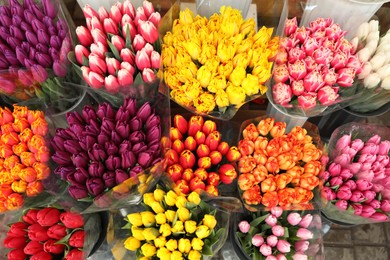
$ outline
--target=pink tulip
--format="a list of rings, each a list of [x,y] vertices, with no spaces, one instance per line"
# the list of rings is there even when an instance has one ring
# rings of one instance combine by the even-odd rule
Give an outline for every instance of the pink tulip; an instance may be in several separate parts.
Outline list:
[[[115,23],[114,20],[110,18],[106,18],[103,23],[104,29],[104,30],[108,35],[108,33],[116,35],[119,33],[118,26],[119,25]]]
[[[312,56],[314,51],[320,47],[320,42],[316,39],[309,37],[304,41],[303,46],[303,48],[307,56]]]
[[[131,64],[134,64],[135,60],[135,56],[133,52],[129,49],[127,48],[123,48],[120,53],[120,57],[123,61],[128,62]]]
[[[317,19],[309,23],[309,26],[312,31],[322,30],[326,30],[324,29],[332,24],[333,24],[333,20],[330,18],[317,18]]]
[[[294,245],[295,250],[298,252],[304,253],[304,252],[308,250],[310,243],[309,241],[303,240],[299,240],[301,241],[297,241]]]
[[[293,260],[307,260],[308,258],[309,257],[305,254],[298,252],[296,252],[292,257]]]
[[[101,74],[105,74],[107,71],[107,69],[106,62],[101,58],[97,55],[93,53],[92,52],[89,56],[89,66],[91,70],[97,73]]]
[[[119,69],[117,75],[118,81],[121,86],[131,86],[133,83],[133,76],[128,70],[124,69]]]
[[[318,176],[320,179],[320,180],[324,180],[325,181],[329,180],[330,176],[330,173],[327,171],[323,171],[321,172],[320,172]]]
[[[352,163],[348,165],[347,164],[347,169],[349,169],[353,175],[354,174],[355,174],[359,172],[362,166],[362,164],[357,162],[358,163]]]
[[[295,16],[294,18],[286,20],[284,29],[284,33],[286,36],[290,36],[292,34],[297,30],[298,26],[297,20]]]
[[[105,82],[104,82],[106,90],[111,93],[117,93],[119,91],[120,87],[120,85],[117,78],[115,76],[111,75],[110,75],[106,77],[105,78]]]
[[[338,156],[334,158],[334,162],[338,164],[342,167],[346,166],[347,165],[351,162],[351,158],[349,154],[342,154],[338,155]]]
[[[277,221],[277,218],[273,215],[271,214],[267,217],[266,217],[265,221],[268,225],[272,227],[276,225]]]
[[[359,202],[359,204],[355,203],[357,204],[351,204],[351,205],[354,210],[354,214],[357,215],[361,215],[363,207]]]
[[[310,32],[308,32],[306,28],[304,26],[297,28],[297,29],[294,34],[293,37],[298,40],[300,44],[303,44],[306,40],[308,37]]]
[[[348,207],[348,202],[345,200],[337,200],[335,204],[336,207],[341,210],[346,210]]]
[[[241,221],[238,225],[239,229],[242,233],[246,233],[248,232],[250,228],[250,223],[249,225],[248,221]]]
[[[314,70],[310,72],[304,77],[303,82],[305,89],[308,92],[317,92],[322,86],[323,88],[324,82],[321,74],[318,70]]]
[[[291,244],[285,240],[279,240],[276,246],[278,251],[282,253],[289,253],[291,250]]]
[[[375,213],[374,214],[370,216],[370,218],[375,220],[377,221],[384,222],[388,221],[388,217],[387,215],[382,213],[377,212]]]
[[[368,218],[373,215],[376,211],[374,208],[368,205],[363,205],[362,207],[362,211],[360,215],[361,216],[367,218]]]
[[[372,189],[372,191],[379,193],[381,192],[383,196],[384,189],[384,186],[378,183],[374,183]],[[376,181],[375,179],[374,181]]]
[[[275,67],[273,73],[273,78],[276,84],[277,83],[282,82],[282,83],[286,82],[289,78],[289,72],[288,68],[286,64],[282,64]]]
[[[296,80],[292,81],[291,79],[290,83],[292,92],[293,95],[298,96],[302,95],[304,93],[305,89],[304,90],[303,80]]]
[[[317,102],[317,96],[315,93],[309,92],[308,93],[304,93],[300,96],[298,98],[298,103],[301,108],[308,109],[316,106]],[[305,83],[304,84],[305,86]]]
[[[159,37],[159,33],[156,27],[152,22],[148,21],[140,21],[139,24],[138,30],[139,32],[146,41],[150,43],[154,43]]]
[[[317,94],[317,98],[322,105],[327,106],[334,104],[337,100],[339,96],[337,93],[338,93],[339,88],[335,87],[325,86],[318,90]]]
[[[341,186],[337,191],[336,195],[338,199],[347,200],[349,200],[351,198],[352,194],[352,192],[349,187],[345,186]]]
[[[284,229],[283,227],[279,225],[276,225],[272,227],[272,231],[273,235],[274,235],[278,237],[280,237],[284,235]]]
[[[288,62],[290,63],[294,63],[298,60],[304,60],[306,56],[306,55],[305,51],[298,47],[292,47],[288,52]]]
[[[149,43],[146,43],[146,44],[143,49],[143,50],[148,54],[149,58],[154,50],[153,46]]]
[[[371,203],[371,201],[374,205],[376,202],[375,203],[376,192],[372,190],[366,190],[362,192],[364,197],[365,197],[365,203]]]
[[[99,6],[98,12],[98,16],[100,21],[103,22],[104,22],[105,19],[109,18],[109,14],[107,10],[102,6],[100,8]]]
[[[128,29],[130,33],[130,37],[132,41],[133,41],[136,34],[138,33],[135,25],[133,21],[129,22],[122,22],[122,33],[124,38],[128,37],[127,36],[127,31]]]
[[[366,143],[372,143],[376,145],[379,145],[381,141],[381,137],[378,135],[376,134],[369,138]]]
[[[355,56],[350,56],[346,65],[346,67],[351,68],[356,70],[356,74],[360,74],[362,72],[363,68],[363,63],[359,61],[359,59]]]
[[[287,221],[293,226],[295,226],[299,224],[302,219],[302,218],[299,213],[297,213],[293,212],[295,213],[290,213],[287,217]]]
[[[106,46],[108,45],[107,40],[107,36],[101,30],[97,29],[92,29],[91,32],[92,37],[95,44],[100,43]]]
[[[123,61],[121,64],[121,69],[125,69],[130,72],[131,75],[134,75],[135,71],[135,69],[133,65],[132,65],[128,62]]]
[[[354,158],[357,153],[357,151],[352,148],[348,146],[344,148],[341,151],[342,154],[347,154],[352,158]]]
[[[288,71],[291,77],[296,80],[300,80],[304,78],[305,77],[307,73],[306,66],[305,62],[302,60],[297,60],[293,63],[289,63],[288,66]]]
[[[321,192],[321,196],[329,201],[334,200],[336,198],[336,194],[333,190],[328,187],[324,187]]]
[[[110,75],[115,75],[120,68],[120,62],[115,58],[106,57],[105,61],[107,66],[107,70]]]
[[[324,67],[321,72],[322,72],[324,83],[325,81],[325,85],[333,86],[336,83],[338,75],[337,74],[333,68],[331,69],[326,68],[328,67]]]
[[[370,190],[371,190],[373,184],[370,182],[364,179],[358,179],[356,182],[357,189],[361,191]]]
[[[152,69],[148,68],[147,68],[142,71],[142,77],[144,82],[149,83],[153,82],[156,78],[156,76]]]
[[[332,60],[333,59],[332,52],[329,48],[322,46],[321,46],[313,52],[313,57],[315,61],[319,64],[327,66]]]
[[[122,37],[118,35],[114,35],[113,37],[112,35],[111,42],[115,47],[118,51],[119,52],[121,52],[122,49],[125,48],[125,41]]]
[[[119,24],[120,23],[122,18],[122,14],[119,7],[114,5],[115,6],[112,6],[109,13],[109,17],[117,24]]]
[[[361,154],[370,154],[375,155],[377,154],[379,150],[379,146],[373,143],[366,143],[362,150],[361,149]]]
[[[272,208],[271,207],[270,213],[271,211],[271,214],[277,218],[278,218],[282,215],[283,211],[284,210],[280,207],[276,206]]]
[[[313,233],[309,230],[305,228],[299,228],[297,232],[297,237],[298,237],[304,240],[312,239],[313,237]]]
[[[339,186],[344,183],[343,182],[343,181],[341,177],[339,176],[335,177],[332,177],[329,181],[329,183],[331,187]]]
[[[83,64],[83,58],[84,56],[86,60],[87,59],[90,53],[87,48],[86,48],[82,45],[76,45],[75,48],[75,53],[76,59],[79,64]]]
[[[283,254],[278,254],[277,256],[276,254],[276,259],[279,260],[287,260],[286,256]]]
[[[149,16],[148,21],[152,22],[155,26],[157,28],[159,27],[161,19],[161,16],[159,12],[155,12],[153,13]]]
[[[144,12],[146,16],[146,17],[150,17],[151,14],[155,12],[154,8],[152,3],[146,0],[143,1],[143,6]]]
[[[337,140],[336,145],[336,150],[340,151],[344,149],[344,148],[349,146],[351,143],[351,134],[347,135],[348,134],[344,134],[342,137]]]
[[[90,26],[91,30],[94,29],[98,29],[102,31],[104,31],[104,30],[103,26],[98,17],[92,17],[90,21]]]
[[[145,14],[143,7],[141,6],[136,9],[136,14],[134,19],[134,23],[137,27],[139,32],[139,28],[140,22],[145,21],[149,20],[148,19]]]
[[[353,177],[353,176],[352,172],[348,169],[342,169],[339,176],[344,180],[348,180]]]
[[[373,199],[370,201],[367,200],[364,202],[368,205],[374,208],[375,209],[380,209],[381,207],[381,203],[380,201],[376,199]],[[365,193],[366,192],[368,191],[366,191],[364,192],[362,193],[365,195]],[[366,195],[365,198],[366,196],[366,200],[367,198]],[[384,211],[383,208],[382,211]],[[376,194],[375,191],[374,193]]]
[[[356,139],[352,141],[350,145],[351,147],[352,148],[358,152],[364,147],[364,142],[360,139]]]
[[[344,182],[344,186],[348,187],[352,190],[355,190],[357,186],[355,181],[353,180],[348,180]]]
[[[139,70],[144,70],[145,68],[149,68],[151,67],[151,63],[149,55],[147,54],[145,50],[141,50],[136,53],[135,60],[136,65]]]
[[[130,0],[125,0],[122,5],[122,14],[124,15],[126,14],[129,15],[133,20],[135,16],[135,9],[133,5]]]
[[[269,235],[266,239],[267,246],[268,244],[271,247],[275,247],[277,245],[278,241],[278,240],[277,236],[273,235]]]
[[[105,45],[100,42],[96,43],[92,43],[90,47],[91,53],[93,53],[95,54],[102,59],[104,59],[106,56],[106,52],[108,52],[106,45]]]
[[[265,244],[262,244],[260,247],[260,252],[263,256],[267,256],[272,255],[272,249],[269,245]]]
[[[313,215],[309,214],[307,214],[303,216],[301,221],[300,221],[298,225],[303,228],[308,228],[312,222],[313,218]]]
[[[37,83],[42,83],[47,80],[48,76],[48,73],[45,68],[38,64],[35,64],[31,66],[31,69],[32,75],[35,81],[39,82]]]
[[[381,155],[388,155],[390,148],[390,141],[388,140],[384,140],[386,141],[382,141],[378,146],[379,146],[378,149],[378,154]]]
[[[317,69],[318,66],[317,65],[313,57],[311,56],[307,56],[304,60],[305,62],[307,71],[310,72]]]
[[[390,200],[385,199],[381,201],[381,205],[380,208],[382,211],[386,213],[386,212],[390,212]]]
[[[145,46],[146,42],[144,38],[139,34],[136,34],[132,43],[133,47],[136,52],[141,50]]]
[[[266,257],[265,260],[277,260],[277,257],[272,255],[270,255]]]
[[[338,164],[334,162],[333,162],[329,165],[328,170],[330,174],[330,175],[334,177],[339,175],[341,171],[341,166]]]
[[[82,10],[85,17],[87,18],[91,18],[95,16],[98,16],[98,14],[90,5],[86,4]]]
[[[288,104],[291,100],[292,96],[292,91],[289,85],[280,82],[274,85],[273,84],[272,90],[273,98],[275,103],[278,104],[284,105]]]
[[[376,157],[376,161],[374,161],[380,164],[384,167],[386,167],[389,163],[390,159],[389,156],[385,155],[377,155]]]
[[[264,238],[259,234],[255,234],[252,238],[252,244],[257,247],[260,247],[264,242]]]
[[[276,65],[279,65],[287,63],[288,54],[285,48],[280,47],[276,55],[275,60],[276,61],[274,61]]]
[[[81,68],[84,80],[86,81],[88,85],[89,85],[93,88],[97,89],[101,88],[104,84],[104,78],[102,75],[90,70],[90,68],[83,66]]]
[[[76,33],[79,41],[81,44],[81,45],[89,47],[88,46],[93,42],[93,38],[90,31],[85,27],[83,26],[78,26],[76,29]]]
[[[346,65],[348,61],[348,57],[345,53],[341,52],[337,52],[333,57],[333,58],[330,64],[332,68],[336,70],[346,67]]]
[[[338,84],[343,87],[349,87],[353,85],[353,80],[355,76],[356,72],[356,70],[351,68],[343,68],[338,70],[338,75],[337,84]]]
[[[159,69],[160,67],[160,54],[157,52],[156,51],[152,51],[150,58],[151,58],[151,67],[155,69]]]

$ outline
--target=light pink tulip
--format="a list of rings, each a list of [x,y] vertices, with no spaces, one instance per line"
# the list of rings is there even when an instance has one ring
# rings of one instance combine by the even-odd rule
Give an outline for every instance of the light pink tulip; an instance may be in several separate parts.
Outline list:
[[[348,147],[351,143],[351,138],[352,138],[351,134],[344,134],[342,137],[337,140],[336,145],[336,150],[342,151],[340,150],[342,150],[346,147]]]
[[[89,5],[87,4],[83,7],[85,8],[82,8],[83,13],[86,18],[91,18],[95,16],[98,16],[98,13]]]
[[[302,219],[299,223],[298,225],[303,228],[308,228],[312,222],[313,218],[313,215],[309,214],[305,214],[302,218]]]
[[[353,175],[354,174],[355,174],[359,172],[361,168],[362,164],[360,163],[352,163],[348,165],[347,164],[347,169],[349,169]]]
[[[139,31],[139,27],[138,27],[141,21],[147,21],[147,18],[144,11],[143,7],[141,6],[136,9],[136,14],[134,19],[134,23],[137,27]]]
[[[260,252],[263,256],[267,256],[272,255],[272,249],[269,245],[265,244],[262,244],[260,247]]]
[[[117,78],[115,76],[111,75],[105,77],[105,87],[108,92],[113,93],[117,93],[119,91],[120,87],[120,85]]]
[[[279,225],[276,225],[272,227],[272,231],[273,235],[278,236],[276,237],[280,237],[284,235],[284,227],[283,227]]]
[[[359,152],[364,146],[364,142],[360,139],[356,139],[352,141],[350,145],[351,147],[352,148]]]
[[[289,253],[291,250],[291,245],[288,241],[284,240],[280,240],[278,241],[276,246],[278,251],[282,253]],[[298,231],[299,233],[299,230]]]
[[[109,18],[109,14],[107,10],[102,6],[100,8],[99,6],[98,12],[98,16],[100,21],[103,22],[105,19]]]
[[[337,95],[339,89],[340,88],[336,87],[325,86],[318,90],[317,94],[317,98],[322,105],[327,106],[334,104],[337,100],[339,96],[338,93]]]
[[[292,257],[293,260],[307,260],[308,258],[309,257],[305,254],[298,252],[296,252]]]
[[[256,234],[252,237],[252,241],[251,239],[253,245],[257,247],[259,247],[264,243],[264,239],[262,235],[258,234]]]
[[[148,83],[153,82],[156,78],[156,76],[153,70],[149,68],[145,68],[142,72],[142,77],[144,82]]]
[[[305,228],[299,228],[297,232],[297,237],[298,237],[304,240],[312,239],[313,237],[313,233],[309,230]]]
[[[384,140],[386,141],[382,141],[379,145],[378,150],[378,154],[381,155],[387,155],[389,153],[390,147],[390,141],[388,140]]]
[[[381,141],[381,137],[378,135],[376,134],[369,138],[366,143],[372,143],[376,145],[379,145]]]
[[[278,241],[278,240],[277,236],[273,235],[269,235],[266,239],[267,246],[268,244],[271,247],[275,247],[277,245]]]
[[[380,163],[380,164],[384,166],[382,167],[386,167],[389,164],[390,160],[389,156],[385,155],[377,155],[376,158],[376,162]]]
[[[102,31],[104,31],[104,30],[103,26],[98,17],[92,17],[90,21],[90,24],[91,30],[94,29],[98,29]]]
[[[83,58],[84,56],[87,60],[90,53],[87,48],[86,48],[82,45],[76,45],[75,48],[75,54],[77,62],[82,65],[83,63]]]
[[[277,256],[276,254],[276,259],[279,260],[287,260],[286,256],[283,254],[278,254]]]
[[[247,233],[249,231],[250,227],[250,225],[248,221],[243,221],[239,222],[238,226],[240,231],[243,233]]]
[[[304,93],[298,97],[298,103],[301,108],[308,109],[316,106],[317,102],[317,96],[316,94],[312,92],[307,92],[309,93]],[[304,83],[305,85],[305,82]]]
[[[146,17],[150,17],[151,14],[155,12],[154,8],[152,3],[146,0],[144,0],[143,3],[143,9],[146,16]]]
[[[135,36],[138,32],[137,33],[136,25],[131,21],[132,22],[128,22],[122,23],[122,33],[124,38],[128,37],[127,36],[127,31],[128,29],[130,33],[130,37],[133,42]]]
[[[135,71],[135,69],[133,65],[132,65],[128,62],[122,62],[121,65],[121,69],[125,69],[130,72],[131,75],[134,75]]]
[[[271,207],[270,213],[271,211],[271,214],[277,218],[281,216],[283,212],[283,209],[281,207],[277,206],[276,206],[272,208]]]
[[[88,47],[93,41],[93,39],[91,33],[86,27],[82,26],[78,26],[76,29],[76,33],[79,41],[81,44],[82,45]]]
[[[277,104],[284,105],[288,104],[291,100],[292,96],[292,92],[290,86],[286,84],[280,82],[274,85],[273,84],[272,90],[274,102]]]
[[[277,260],[277,257],[272,255],[270,255],[266,257],[265,260]]]
[[[132,43],[133,47],[135,51],[135,52],[139,51],[144,48],[144,47],[146,43],[145,39],[139,34],[136,34]]]
[[[334,162],[338,164],[342,167],[344,167],[344,166],[349,164],[351,162],[351,158],[349,154],[342,154],[338,155],[338,156],[334,158]]]
[[[286,82],[289,78],[289,72],[288,68],[286,64],[282,64],[275,67],[273,73],[273,78],[276,84],[277,83],[282,82],[282,83]]]
[[[152,51],[153,53],[154,49],[153,46],[149,43],[146,43],[143,49],[148,55],[150,58]]]
[[[128,15],[133,19],[134,19],[136,11],[135,10],[134,6],[131,2],[130,0],[125,0],[122,5],[122,13],[123,15],[127,14]]]
[[[304,93],[305,89],[303,84],[303,80],[291,80],[290,82],[292,93],[293,95],[298,96],[302,95]]]
[[[265,221],[268,225],[272,227],[276,225],[277,221],[277,218],[273,215],[271,214],[267,217],[266,217]]]
[[[294,245],[295,250],[298,252],[304,253],[309,248],[310,242],[305,240],[299,240],[301,241],[297,241]]]
[[[299,224],[299,223],[302,219],[302,218],[299,213],[298,213],[292,212],[294,213],[290,213],[287,217],[287,221],[293,226],[295,226]]]
[[[303,82],[305,89],[308,92],[317,92],[320,88],[324,86],[325,82],[324,82],[321,74],[318,70],[314,70],[310,72],[304,77]]]

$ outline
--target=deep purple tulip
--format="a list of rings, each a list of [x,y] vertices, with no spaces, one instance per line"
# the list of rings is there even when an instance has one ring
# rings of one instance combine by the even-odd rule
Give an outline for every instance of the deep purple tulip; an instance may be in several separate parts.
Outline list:
[[[64,151],[60,151],[58,149],[52,157],[53,161],[60,165],[61,166],[72,166],[72,163],[71,156],[68,152]]]
[[[13,50],[18,46],[20,46],[22,42],[21,40],[15,37],[9,36],[6,40],[11,49]]]
[[[12,25],[12,19],[8,16],[2,16],[4,15],[0,16],[0,23],[4,26],[8,27]]]
[[[101,127],[101,131],[106,134],[110,135],[112,130],[115,129],[115,124],[113,120],[109,118],[103,118]]]
[[[74,124],[81,124],[81,125],[85,123],[84,119],[82,117],[79,113],[75,112],[68,112],[66,115],[66,117],[67,121],[70,126]]]
[[[73,175],[74,180],[78,183],[81,184],[85,184],[88,178],[89,179],[90,177],[88,171],[84,168],[77,168],[76,172]]]
[[[42,66],[45,68],[50,68],[53,63],[52,59],[51,58],[48,54],[44,54],[44,53],[37,52],[35,56],[35,60]]]
[[[30,31],[26,31],[26,33],[25,33],[27,41],[32,45],[30,46],[36,46],[38,44],[38,40],[37,37],[34,32]]]
[[[100,133],[97,138],[98,143],[102,145],[106,144],[105,143],[110,141],[110,136],[109,136],[105,133]]]
[[[7,69],[9,67],[9,63],[8,62],[4,57],[0,57],[0,68],[3,69]]]
[[[19,62],[14,52],[13,52],[9,50],[5,50],[4,52],[4,56],[11,66],[12,65],[19,65]]]
[[[53,65],[53,71],[56,76],[61,77],[65,77],[67,74],[67,64],[58,60],[54,60]]]
[[[131,132],[134,132],[142,129],[143,126],[142,121],[141,119],[136,116],[132,118],[129,123],[130,128]]]
[[[19,46],[17,46],[15,50],[16,56],[16,57],[19,61],[21,65],[22,64],[24,67],[24,60],[29,57],[27,57],[27,53]]]
[[[41,21],[37,19],[33,19],[31,22],[31,25],[35,33],[38,33],[39,28],[40,29],[45,31],[47,30],[47,26]]]
[[[97,140],[94,136],[88,135],[83,139],[84,143],[83,141],[83,146],[81,145],[79,146],[85,147],[82,149],[87,150],[88,150],[92,148],[93,146],[97,141]]]
[[[9,31],[10,29],[10,35],[20,40],[21,41],[23,41],[25,39],[25,35],[23,31],[17,27],[15,26],[10,26]]]
[[[116,131],[122,139],[126,139],[129,135],[130,131],[130,127],[128,123],[126,122],[121,121],[117,121],[115,129]]]
[[[141,131],[135,131],[130,134],[129,139],[132,144],[141,143],[139,142],[144,142],[146,137],[144,133]]]
[[[59,36],[55,35],[51,35],[50,38],[49,43],[50,41],[50,47],[51,45],[54,49],[59,50],[61,47],[62,41]]]
[[[55,133],[57,137],[58,136],[59,136],[63,138],[64,139],[69,139],[73,138],[73,136],[68,129],[57,128]]]
[[[155,143],[151,145],[148,144],[148,150],[154,152],[154,155],[159,155],[161,152],[161,144],[159,143]]]
[[[102,178],[106,187],[109,188],[110,188],[114,187],[116,183],[115,178],[115,172],[111,171],[108,171],[104,173]]]
[[[49,47],[49,51],[48,51],[50,56],[51,56],[53,60],[60,60],[60,54],[58,50],[52,47]]]
[[[137,111],[136,106],[136,100],[134,99],[126,99],[122,107],[126,110],[129,111],[131,117],[135,116]]]
[[[51,140],[51,146],[57,151],[59,150],[64,151],[65,149],[64,147],[64,143],[65,139],[58,135],[55,135]]]
[[[0,6],[0,16],[6,16],[11,17],[11,12],[9,7],[7,6]]]
[[[95,143],[92,148],[93,149],[88,150],[88,154],[91,160],[100,161],[105,161],[107,159],[107,155],[101,145],[97,143]]]
[[[114,130],[111,133],[111,140],[114,144],[118,146],[123,141],[123,137],[122,139],[119,134]]]
[[[76,172],[76,168],[75,168],[72,166],[59,166],[53,171],[57,174],[60,175],[61,179],[66,180],[67,180],[67,176],[70,174],[74,174]]]
[[[82,111],[82,115],[86,122],[89,122],[89,120],[94,120],[94,122],[97,118],[94,108],[89,105],[88,105],[84,106],[84,107]]]
[[[35,18],[36,20],[36,17],[32,11],[30,10],[24,10],[24,14],[23,15],[24,19],[26,22],[30,22],[34,20]]]
[[[38,29],[37,34],[38,41],[43,44],[45,44],[49,45],[50,43],[50,38],[46,31],[46,29]]]
[[[44,18],[44,14],[43,13],[39,7],[35,2],[34,4],[32,4],[30,5],[30,9],[35,15],[38,19],[42,20]]]
[[[100,126],[98,122],[93,120],[88,121],[90,122],[86,122],[90,124],[86,126],[86,132],[87,132],[92,135],[96,136],[97,135],[100,133]]]
[[[24,62],[24,66],[29,69],[31,69],[32,66],[35,65],[35,61],[34,61],[30,59],[25,59]],[[34,80],[35,82],[35,79]]]
[[[49,50],[48,46],[44,45],[40,43],[38,43],[35,47],[38,52],[46,54],[49,54]],[[52,58],[51,60],[53,60]]]
[[[46,16],[42,19],[42,23],[47,27],[45,28],[50,28],[48,27],[53,26],[55,27],[55,23],[54,25],[53,20],[51,17],[47,16]],[[55,28],[56,30],[57,32],[57,29]]]
[[[82,135],[84,130],[84,126],[82,125],[76,124],[72,124],[74,125],[69,126],[67,129],[72,136],[72,138],[76,140],[77,138],[78,140],[78,137]]]
[[[5,58],[4,57],[3,52],[6,50],[11,50],[7,44],[1,43],[1,40],[0,42],[0,50],[2,50],[1,57]]]
[[[121,153],[121,167],[124,169],[132,168],[135,164],[137,161],[136,157],[132,151],[123,151],[125,152]]]
[[[31,47],[30,43],[26,42],[22,42],[21,47],[26,53],[28,53]]]
[[[153,114],[151,115],[147,118],[147,119],[145,123],[145,128],[148,130],[155,126],[160,125],[160,117],[158,115],[154,114]]]
[[[80,154],[74,154],[71,158],[74,166],[76,166],[78,168],[86,168],[88,166],[89,160],[89,159],[86,154],[82,153],[78,153]]]
[[[146,151],[138,154],[138,162],[142,167],[146,168],[150,166],[154,158],[153,157],[153,152],[147,151]]]
[[[123,140],[121,144],[119,145],[119,149],[118,153],[121,154],[126,151],[131,151],[132,146],[130,141],[128,140]]]
[[[58,31],[62,30],[66,30],[64,31],[68,30],[68,26],[65,20],[64,20],[60,18],[60,19],[57,20],[56,26]]]
[[[29,56],[28,55],[28,59],[34,62],[35,63],[36,63],[35,60],[35,56],[37,52],[36,48],[34,47],[30,47],[28,51],[27,52]]]
[[[64,40],[68,34],[68,30],[59,30],[58,33],[58,37],[59,35],[60,39]]]
[[[160,125],[155,125],[155,126],[147,131],[146,135],[146,139],[147,143],[153,142],[155,140],[160,140],[161,138],[161,132]]]
[[[120,157],[115,156],[111,155],[110,155],[105,162],[106,168],[109,170],[115,171],[113,170],[120,168],[121,164],[121,160]]]
[[[115,115],[115,113],[111,106],[108,103],[104,103],[99,105],[96,113],[100,120],[104,120],[102,119],[106,117],[106,118],[113,119]]]
[[[100,178],[91,178],[87,180],[86,185],[88,191],[91,195],[95,196],[95,197],[99,195],[103,192],[105,188],[103,180]]]
[[[99,161],[92,161],[89,166],[88,168],[88,172],[91,177],[95,177],[99,178],[103,177],[103,172],[104,174],[105,170],[103,163]]]
[[[88,191],[86,187],[82,185],[78,185],[72,184],[68,189],[69,194],[75,199],[80,199],[84,198],[88,196]]]
[[[130,177],[134,177],[135,176],[144,170],[143,169],[140,165],[136,165],[138,166],[133,167],[130,171],[129,173]]]
[[[152,109],[149,103],[150,102],[147,102],[141,106],[138,110],[137,112],[137,116],[145,123],[148,118],[152,113]]]
[[[72,154],[79,154],[77,153],[82,152],[82,150],[78,142],[78,141],[70,139],[63,141],[63,145],[66,151],[70,152]]]
[[[135,153],[133,154],[138,154],[147,150],[147,145],[143,142],[139,142],[141,143],[137,143],[132,146],[132,151]]]
[[[60,2],[48,0],[42,0],[42,5],[45,16],[46,14],[49,17],[54,19],[57,15],[58,11],[58,3]]]
[[[35,64],[31,66],[31,69],[34,80],[35,80],[39,83],[43,83],[48,77],[48,72],[42,66],[38,64]],[[25,63],[26,65],[26,61],[25,59]]]
[[[115,120],[116,122],[119,121],[126,121],[130,118],[131,114],[130,116],[130,111],[125,109],[122,105],[118,110],[115,116]]]
[[[123,170],[119,169],[118,168],[115,172],[115,179],[116,185],[118,185],[122,183],[130,177],[128,173]]]
[[[29,24],[24,21],[22,21],[20,25],[20,27],[24,32],[31,31],[33,30],[31,26],[29,25],[31,24]]]
[[[20,27],[23,21],[23,17],[22,19],[23,14],[22,16],[17,15],[13,15],[15,16],[12,16],[12,24],[17,27],[22,29],[22,30],[24,29]]]
[[[50,37],[55,36],[59,33],[58,32],[55,26],[50,26],[47,28],[48,34],[49,32]]]
[[[114,155],[118,154],[118,150],[119,150],[117,145],[116,145],[112,142],[106,142],[104,146],[105,148],[105,150],[108,156],[113,155]]]

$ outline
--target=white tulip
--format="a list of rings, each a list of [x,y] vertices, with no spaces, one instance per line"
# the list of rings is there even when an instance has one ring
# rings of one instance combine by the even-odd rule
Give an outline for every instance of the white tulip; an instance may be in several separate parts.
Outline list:
[[[386,77],[386,78],[382,80],[381,85],[380,84],[381,88],[382,88],[386,90],[390,90],[390,76]]]
[[[366,62],[370,59],[371,55],[371,50],[368,48],[366,47],[362,49],[357,52],[356,54],[358,58],[361,62]]]
[[[372,66],[370,62],[365,62],[362,68],[362,71],[357,75],[358,77],[358,79],[363,79],[367,77],[371,72],[372,70]]]
[[[379,43],[385,42],[390,40],[390,28],[385,35],[381,37]]]
[[[379,84],[381,80],[378,74],[377,73],[374,73],[370,74],[365,78],[363,82],[364,82],[365,87],[370,89],[375,87]]]
[[[350,42],[350,43],[352,46],[354,51],[356,51],[358,47],[359,43],[359,39],[358,37],[354,37]]]
[[[377,20],[371,20],[369,23],[369,30],[370,32],[379,31],[379,21]]]
[[[378,53],[370,59],[370,63],[372,64],[372,68],[375,72],[376,71],[384,65],[386,60],[386,54],[383,52],[379,52],[381,53]]]
[[[363,23],[359,26],[357,30],[356,35],[361,41],[364,41],[366,38],[369,32],[370,28],[369,24],[366,22]]]
[[[390,64],[387,64],[377,70],[376,72],[382,80],[385,78],[390,76]]]
[[[370,51],[369,53],[370,57],[375,53],[378,45],[378,41],[373,40],[369,42],[367,42],[367,45],[366,43],[365,48],[369,49]]]
[[[376,50],[377,53],[382,52],[387,53],[390,49],[390,39],[389,41],[381,42],[383,43],[379,44]]]
[[[370,43],[368,42],[374,41],[378,43],[379,41],[380,36],[380,32],[378,31],[372,31],[374,32],[371,32],[367,35],[366,42]]]
[[[386,52],[386,64],[389,63],[390,63],[390,52]]]

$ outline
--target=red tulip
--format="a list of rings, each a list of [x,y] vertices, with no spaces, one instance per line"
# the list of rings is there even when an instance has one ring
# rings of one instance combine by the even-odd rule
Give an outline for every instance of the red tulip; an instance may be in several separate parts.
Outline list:
[[[23,249],[19,248],[21,249],[16,249],[12,250],[9,252],[8,252],[7,256],[9,260],[23,260],[27,258],[27,256],[24,252]]]
[[[220,176],[216,173],[215,172],[211,172],[208,174],[207,181],[208,185],[218,186],[220,180]]]
[[[30,240],[37,241],[45,241],[49,238],[47,234],[47,228],[42,227],[40,224],[36,223],[31,225],[28,228],[28,236]]]
[[[59,240],[60,239],[67,235],[66,227],[62,225],[58,224],[56,224],[52,226],[47,230],[47,234],[50,238]]]
[[[30,260],[52,260],[52,256],[51,254],[47,252],[42,251],[30,257]]]
[[[72,250],[68,252],[69,253],[65,256],[64,260],[78,260],[83,259],[84,255],[83,257],[83,252],[80,250],[76,249],[72,249]]]
[[[181,193],[185,194],[189,194],[190,190],[188,183],[185,180],[181,179],[175,182],[176,186],[176,190],[177,188]]]
[[[122,37],[118,35],[114,35],[113,37],[112,35],[111,42],[115,47],[118,51],[119,52],[121,52],[122,49],[125,48],[125,41]]]
[[[196,161],[194,160],[196,160],[195,156],[192,152],[188,150],[184,150],[180,155],[179,157],[179,161],[182,167],[185,168],[191,168],[195,165]]]
[[[133,83],[133,76],[128,70],[124,69],[119,69],[117,73],[117,78],[119,83],[122,87],[125,86],[131,86]]]
[[[22,222],[15,222],[17,223],[13,223],[10,227],[10,229],[7,233],[7,236],[12,237],[23,237],[27,235],[27,231],[26,230],[28,226],[26,223]]]
[[[110,75],[116,75],[117,72],[120,68],[120,62],[115,58],[106,57],[105,60],[107,66],[107,70]]]
[[[60,216],[60,220],[65,226],[65,227],[73,229],[80,228],[84,226],[84,220],[82,216],[80,214],[72,212],[63,212]]]
[[[42,251],[43,251],[43,244],[37,241],[30,241],[24,248],[23,250],[25,254],[29,255],[33,255]]]
[[[146,42],[144,38],[139,34],[136,34],[132,42],[132,45],[135,51],[137,52],[141,50],[145,46]]]
[[[204,182],[198,177],[194,177],[190,182],[189,187],[191,191],[195,191],[200,189],[203,190],[204,190],[206,186]]]
[[[19,249],[24,248],[27,244],[27,238],[25,237],[6,237],[4,240],[4,245],[6,248],[10,248]]]
[[[72,234],[69,240],[69,245],[73,247],[80,248],[82,248],[84,244],[85,233],[84,230],[79,230],[73,233]]]
[[[174,164],[169,166],[168,165],[167,172],[168,174],[172,180],[173,181],[175,182],[181,179],[182,177],[183,167],[179,164]]]
[[[57,223],[59,222],[59,217],[61,213],[58,209],[54,208],[46,208],[39,210],[37,214],[37,222],[42,226],[52,226]]]
[[[63,244],[59,244],[55,243],[58,241],[52,239],[48,239],[43,245],[43,247],[44,251],[49,253],[56,254],[60,254],[64,252],[65,250],[65,245]]]
[[[194,151],[197,147],[197,143],[194,138],[195,137],[189,136],[185,139],[184,143],[185,147],[185,149],[192,151]]]
[[[233,165],[229,164],[223,164],[218,170],[218,172],[220,176],[221,182],[223,182],[225,184],[231,184],[236,177],[237,177],[237,173]]]
[[[93,53],[95,54],[102,59],[106,58],[105,57],[105,53],[108,52],[107,46],[100,42],[96,42],[98,43],[92,43],[90,47],[91,53]]]

